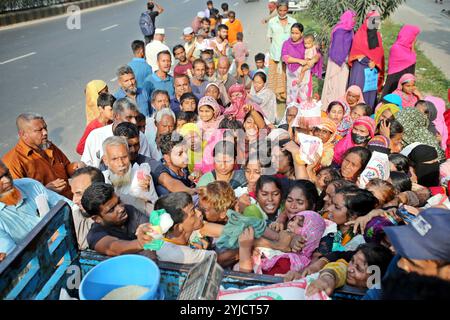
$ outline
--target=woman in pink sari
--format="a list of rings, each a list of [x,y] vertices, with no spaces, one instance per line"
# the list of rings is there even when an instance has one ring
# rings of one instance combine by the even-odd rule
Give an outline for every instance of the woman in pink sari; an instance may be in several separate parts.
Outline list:
[[[316,211],[303,211],[298,213],[289,221],[287,230],[303,237],[307,240],[300,253],[286,253],[275,256],[270,259],[261,259],[261,265],[262,273],[267,274],[272,274],[271,270],[276,267],[278,273],[286,271],[285,273],[291,271],[302,272],[311,262],[313,252],[317,249],[326,227],[325,221]],[[290,263],[282,263],[282,260],[288,260]],[[290,265],[289,270],[285,267],[280,267]]]
[[[416,58],[416,54],[414,46],[416,41],[416,39],[420,32],[419,27],[412,25],[405,25],[400,30],[395,43],[391,46],[388,67],[388,75],[382,91],[382,97],[394,91],[398,86],[398,82],[403,75],[408,73],[413,74],[415,73]]]
[[[437,130],[441,137],[441,147],[445,152],[447,148],[448,133],[449,134],[447,126],[445,120],[444,114],[446,110],[446,105],[444,100],[438,97],[430,96],[428,96],[423,99],[432,103],[433,103],[436,108],[437,112],[437,116],[435,120],[433,122],[435,126],[436,130]]]
[[[351,47],[354,35],[354,31],[353,31],[356,21],[356,13],[352,10],[347,10],[341,15],[339,23],[334,26],[331,34],[329,56],[321,100],[324,107],[328,106],[330,102],[334,101],[345,94],[349,75],[349,68],[347,62]]]
[[[422,94],[418,90],[415,85],[416,79],[414,75],[407,73],[402,76],[399,81],[397,89],[393,93],[401,97],[402,101],[402,107],[405,108],[410,107],[414,107],[417,101],[423,99]]]
[[[321,78],[322,70],[322,57],[319,52],[310,60],[305,60],[305,52],[306,50],[303,38],[303,32],[304,28],[302,24],[298,23],[294,23],[291,28],[291,37],[283,43],[281,54],[282,59],[286,66],[287,84],[286,82],[287,98],[286,103],[287,105],[293,102],[298,103],[307,98],[312,96],[312,76],[308,84],[306,97],[301,98],[302,92],[299,79],[299,75],[305,65],[311,68],[311,73]]]
[[[259,106],[250,101],[247,95],[244,85],[238,84],[234,84],[228,89],[228,94],[231,100],[231,105],[227,108],[225,110],[223,114],[225,116],[231,116],[242,123],[244,122],[245,117],[249,111],[254,110],[258,111],[264,118],[265,115]]]
[[[375,121],[371,118],[367,116],[364,116],[357,119],[354,123],[346,137],[338,142],[335,147],[334,152],[333,162],[339,166],[342,164],[344,153],[349,149],[356,146],[366,146],[369,140],[374,137],[375,133]]]
[[[351,85],[346,91],[344,95],[337,100],[344,108],[344,116],[342,120],[338,125],[337,133],[339,137],[338,140],[345,137],[349,130],[352,125],[351,112],[356,105],[360,103],[365,103],[363,93],[360,87],[356,85]]]

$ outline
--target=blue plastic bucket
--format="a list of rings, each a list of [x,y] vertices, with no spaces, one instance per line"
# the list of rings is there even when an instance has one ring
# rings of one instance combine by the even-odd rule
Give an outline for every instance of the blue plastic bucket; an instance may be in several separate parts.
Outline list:
[[[80,285],[79,294],[80,300],[100,300],[111,291],[117,288],[132,285],[136,285],[148,288],[148,292],[140,296],[138,300],[155,300],[161,298],[161,292],[159,289],[160,275],[160,271],[157,265],[150,259],[146,257],[138,255],[123,255],[117,257],[111,258],[100,263],[89,271],[85,276]]]

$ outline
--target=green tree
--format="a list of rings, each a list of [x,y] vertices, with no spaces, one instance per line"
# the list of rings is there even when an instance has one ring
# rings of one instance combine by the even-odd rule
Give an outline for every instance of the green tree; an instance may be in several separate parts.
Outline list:
[[[384,19],[394,12],[397,7],[406,0],[311,0],[311,1],[307,10],[309,15],[315,19],[322,27],[317,35],[318,39],[322,40],[324,44],[328,44],[331,30],[334,25],[338,22],[341,15],[344,11],[350,9],[354,10],[357,14],[358,19],[356,29],[360,26],[364,20],[367,13],[373,8],[377,8],[378,11],[383,19]]]

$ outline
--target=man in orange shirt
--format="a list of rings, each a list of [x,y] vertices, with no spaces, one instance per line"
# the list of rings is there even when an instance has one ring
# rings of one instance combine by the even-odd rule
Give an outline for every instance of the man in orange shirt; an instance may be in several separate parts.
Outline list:
[[[228,29],[228,41],[230,45],[231,46],[235,45],[234,44],[237,40],[237,35],[238,31],[243,33],[243,27],[240,20],[235,18],[235,12],[233,11],[229,11],[228,14],[228,20],[225,24],[227,25]]]
[[[44,119],[41,115],[34,113],[24,113],[17,116],[16,123],[18,129],[19,141],[8,153],[4,155],[3,160],[6,165],[10,170],[11,174],[14,179],[18,179],[28,177],[36,180],[42,183],[47,188],[56,192],[64,196],[69,199],[72,199],[72,193],[68,181],[69,177],[73,174],[76,169],[84,166],[84,162],[71,163],[63,152],[48,140],[48,133],[47,126]]]

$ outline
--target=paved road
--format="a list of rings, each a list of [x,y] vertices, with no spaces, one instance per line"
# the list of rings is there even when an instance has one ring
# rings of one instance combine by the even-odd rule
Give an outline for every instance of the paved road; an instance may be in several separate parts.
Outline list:
[[[115,71],[118,66],[127,63],[131,58],[130,44],[134,40],[142,37],[137,23],[140,12],[144,10],[146,1],[140,0],[113,5],[82,13],[80,30],[69,30],[66,26],[66,18],[62,17],[12,28],[0,31],[0,95],[2,99],[0,106],[0,157],[17,142],[15,119],[20,112],[35,111],[45,116],[50,131],[49,136],[73,161],[80,157],[73,151],[85,125],[84,85],[92,79],[104,79],[112,90],[116,90]],[[157,25],[166,28],[167,44],[171,47],[181,42],[182,28],[190,25],[193,18],[199,10],[203,10],[207,1],[197,0],[160,0],[159,2],[166,10],[157,20]],[[266,52],[267,44],[265,37],[266,28],[259,22],[266,12],[266,1],[245,3],[241,0],[229,1],[231,10],[236,10],[239,18],[243,19],[245,36],[249,43],[252,56],[259,51]]]
[[[392,15],[392,19],[397,22],[404,24],[413,24],[418,25],[421,29],[421,33],[418,38],[420,47],[424,52],[433,62],[437,66],[441,69],[448,79],[450,79],[450,18],[441,14],[442,9],[450,10],[450,0],[444,0],[442,5],[436,4],[434,0],[407,0],[407,2],[398,8],[396,12]]]

